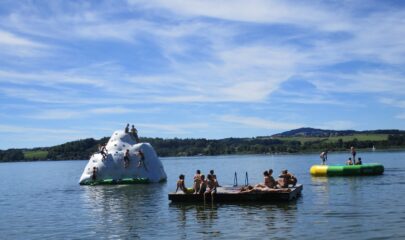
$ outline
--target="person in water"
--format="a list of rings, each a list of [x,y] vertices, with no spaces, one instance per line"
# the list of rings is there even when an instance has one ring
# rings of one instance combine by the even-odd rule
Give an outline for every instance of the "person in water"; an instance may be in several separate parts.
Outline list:
[[[201,172],[200,170],[196,170],[196,174],[195,174],[193,179],[194,181],[193,185],[194,193],[198,193],[200,189],[201,181]]]
[[[131,124],[128,123],[125,128],[125,133],[129,133],[129,125]]]
[[[353,158],[353,162],[354,162],[356,158],[355,159],[356,155],[356,151],[354,147],[352,145],[351,150],[351,154]]]
[[[320,154],[320,157],[322,161],[322,165],[326,165],[325,164],[327,160],[327,158],[328,150],[325,151]]]
[[[180,176],[179,174],[179,178],[176,185],[177,185],[175,193],[176,191],[176,194],[179,189],[182,191],[183,191],[183,193],[187,194],[188,192],[186,187],[185,186],[185,180],[184,182],[185,177],[182,173]]]
[[[129,165],[130,161],[130,156],[129,149],[127,149],[124,155],[124,166],[126,169]]]
[[[352,158],[350,158],[346,161],[346,165],[353,165],[353,163]]]
[[[360,157],[359,157],[357,161],[356,160],[355,165],[362,165],[362,161]]]
[[[297,178],[292,174],[288,172],[289,171],[285,169],[285,171],[284,169],[279,177],[278,184],[278,186],[281,188],[289,188],[287,187],[291,184],[293,187],[295,186],[297,182]]]
[[[93,167],[93,169],[91,179],[94,181],[98,180],[97,179],[98,168],[97,167]]]

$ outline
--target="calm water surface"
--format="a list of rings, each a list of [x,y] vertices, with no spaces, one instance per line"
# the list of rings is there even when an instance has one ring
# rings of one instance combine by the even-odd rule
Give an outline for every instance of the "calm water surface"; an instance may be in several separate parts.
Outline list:
[[[365,162],[378,162],[384,164],[385,172],[383,176],[318,178],[311,177],[309,173],[310,166],[319,162],[319,154],[307,155],[258,155],[178,158],[162,158],[168,177],[168,182],[161,184],[118,186],[78,186],[78,180],[87,161],[8,163],[0,164],[0,239],[42,239],[46,238],[65,239],[158,239],[201,239],[222,238],[257,239],[261,238],[274,239],[337,239],[405,239],[405,152],[371,152],[360,154]],[[284,168],[297,175],[300,182],[304,184],[303,196],[297,201],[287,204],[171,204],[167,198],[167,194],[175,189],[175,182],[180,173],[186,174],[186,184],[190,186],[195,169],[200,169],[205,173],[214,168],[221,185],[232,185],[234,180],[234,172],[238,172],[239,184],[243,184],[246,170],[249,175],[249,183],[262,182],[262,172],[269,168],[274,168],[276,175]],[[348,154],[329,154],[329,164],[344,162]]]

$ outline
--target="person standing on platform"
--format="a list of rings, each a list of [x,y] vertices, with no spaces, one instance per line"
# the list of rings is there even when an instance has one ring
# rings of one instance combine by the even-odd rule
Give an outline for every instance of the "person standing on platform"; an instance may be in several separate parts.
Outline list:
[[[140,143],[140,140],[139,139],[137,129],[133,126],[135,125],[132,125],[131,132],[131,134],[134,138],[137,143]]]
[[[125,133],[129,133],[129,122],[125,128]]]
[[[325,164],[327,160],[327,158],[328,150],[325,151],[320,154],[320,157],[322,161],[322,165],[326,165]]]
[[[353,158],[353,164],[354,162],[356,158],[355,159],[356,153],[356,151],[354,147],[352,145],[351,150],[351,154]]]

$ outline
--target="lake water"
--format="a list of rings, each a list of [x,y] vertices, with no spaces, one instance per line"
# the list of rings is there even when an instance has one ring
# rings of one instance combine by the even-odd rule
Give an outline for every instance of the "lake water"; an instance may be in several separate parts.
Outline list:
[[[385,174],[380,176],[319,178],[311,177],[309,173],[310,166],[319,162],[319,154],[295,155],[256,155],[176,158],[161,158],[168,176],[167,183],[160,184],[117,186],[78,186],[78,180],[87,161],[0,163],[0,239],[7,239],[154,239],[207,239],[216,238],[229,239],[233,238],[244,239],[338,239],[405,239],[405,152],[369,152],[358,154],[366,162],[378,162],[385,165]],[[273,168],[276,176],[284,168],[295,174],[304,186],[303,195],[297,201],[286,204],[171,204],[167,197],[168,192],[175,190],[175,183],[180,172],[186,174],[186,184],[191,187],[192,177],[196,169],[201,169],[204,174],[214,168],[221,185],[232,185],[234,181],[234,172],[238,173],[239,185],[245,182],[245,171],[249,173],[249,183],[262,182],[262,171]],[[349,155],[341,153],[329,154],[329,164],[343,163]]]

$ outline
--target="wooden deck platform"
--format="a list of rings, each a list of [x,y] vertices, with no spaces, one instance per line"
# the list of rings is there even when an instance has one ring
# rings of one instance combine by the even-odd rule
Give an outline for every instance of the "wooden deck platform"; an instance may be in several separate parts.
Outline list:
[[[294,187],[282,189],[273,189],[269,191],[240,192],[240,187],[220,187],[217,189],[217,193],[213,194],[212,200],[210,195],[206,195],[204,200],[204,196],[201,194],[184,194],[183,192],[171,193],[168,194],[168,198],[173,202],[199,202],[203,203],[204,201],[208,202],[214,201],[215,202],[276,202],[287,202],[298,198],[301,194],[303,188],[303,184],[298,184]]]

